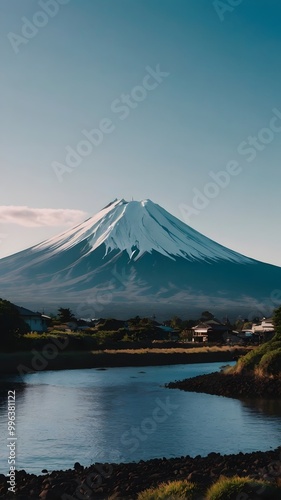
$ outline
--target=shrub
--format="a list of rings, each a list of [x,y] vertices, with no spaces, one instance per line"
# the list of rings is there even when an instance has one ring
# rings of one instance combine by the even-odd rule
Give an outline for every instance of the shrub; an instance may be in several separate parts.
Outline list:
[[[276,500],[280,498],[281,490],[278,486],[271,485],[270,483],[260,480],[255,480],[248,477],[241,478],[241,477],[236,476],[231,478],[221,478],[209,488],[206,494],[206,500],[237,500],[237,498],[245,499],[260,498],[269,498],[272,500]]]
[[[267,352],[268,353],[264,354],[259,364],[259,368],[261,372],[265,375],[272,376],[277,376],[281,374],[281,348],[275,350]]]
[[[166,483],[161,483],[158,487],[154,488],[150,488],[145,490],[138,495],[137,500],[177,500],[175,499],[183,500],[195,500],[197,490],[197,486],[189,481],[184,480],[182,481],[173,481]]]
[[[234,371],[240,372],[244,370],[254,370],[255,367],[259,362],[262,357],[266,351],[266,346],[265,344],[249,352],[244,356],[239,359],[237,364],[234,368]]]
[[[117,320],[113,318],[109,318],[109,319],[102,320],[99,322],[97,327],[99,331],[116,331],[120,328],[124,328],[124,324],[125,322],[121,320]]]
[[[241,372],[244,370],[253,371],[257,368],[261,369],[260,364],[262,359],[270,353],[275,351],[281,349],[281,342],[274,337],[271,341],[267,342],[251,351],[241,358],[238,361],[237,365],[233,369],[234,372]]]

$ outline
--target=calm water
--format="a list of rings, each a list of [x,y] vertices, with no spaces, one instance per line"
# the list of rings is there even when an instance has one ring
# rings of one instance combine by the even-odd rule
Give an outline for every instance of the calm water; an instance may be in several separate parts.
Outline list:
[[[115,462],[144,460],[157,457],[166,457],[206,455],[212,451],[227,453],[244,452],[274,448],[280,445],[281,425],[281,405],[277,402],[254,401],[250,403],[227,398],[166,389],[163,385],[167,382],[218,370],[222,363],[182,365],[157,367],[111,368],[103,371],[95,369],[41,372],[24,376],[24,383],[17,386],[17,468],[37,473],[45,467],[49,470],[71,468],[76,460],[85,466],[95,462]],[[0,472],[7,473],[7,416],[6,397],[0,399],[0,433],[1,439]],[[2,382],[2,387],[12,389],[19,380],[15,377],[6,377]]]

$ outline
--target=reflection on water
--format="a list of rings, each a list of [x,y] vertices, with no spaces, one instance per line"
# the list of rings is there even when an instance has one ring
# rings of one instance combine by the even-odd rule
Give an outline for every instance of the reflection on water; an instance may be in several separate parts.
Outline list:
[[[2,405],[7,405],[7,395],[9,390],[15,390],[19,398],[25,389],[26,384],[23,382],[19,382],[18,376],[0,375],[0,409]]]
[[[0,401],[0,435],[7,436],[7,402],[5,391],[16,388],[17,394],[17,468],[38,473],[44,468],[51,470],[71,468],[76,461],[86,466],[97,461],[112,462],[145,460],[150,458],[165,457],[206,455],[212,451],[223,453],[234,453],[275,448],[280,445],[281,419],[280,402],[262,400],[242,401],[216,396],[165,389],[164,383],[219,370],[221,363],[152,367],[112,368],[105,370],[94,369],[42,372],[24,375],[22,385],[16,376],[1,378],[1,385],[5,395]],[[7,473],[7,459],[0,455],[0,472]]]
[[[262,417],[265,415],[279,419],[281,418],[281,400],[275,400],[255,399],[247,399],[240,402],[246,407],[250,410],[257,416],[261,415]]]

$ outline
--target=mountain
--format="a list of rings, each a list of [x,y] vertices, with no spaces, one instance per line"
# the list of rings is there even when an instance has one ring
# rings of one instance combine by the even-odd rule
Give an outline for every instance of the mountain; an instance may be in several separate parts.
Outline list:
[[[122,199],[113,201],[94,216],[66,232],[28,249],[0,260],[0,296],[17,303],[31,308],[53,310],[60,306],[71,307],[75,316],[83,317],[113,316],[119,318],[137,315],[154,315],[161,319],[177,314],[188,318],[207,309],[222,315],[250,317],[270,314],[273,308],[281,304],[281,268],[251,259],[229,249],[204,236],[173,216],[161,207],[149,200],[128,202]]]

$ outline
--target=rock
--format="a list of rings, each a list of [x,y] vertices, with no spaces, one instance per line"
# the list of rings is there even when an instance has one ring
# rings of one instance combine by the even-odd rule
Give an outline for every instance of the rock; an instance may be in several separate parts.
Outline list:
[[[171,388],[180,388],[178,389],[194,392],[201,392],[229,397],[258,397],[279,399],[281,394],[281,379],[262,379],[253,375],[245,374],[225,374],[218,372],[207,375],[202,375],[192,378],[166,384],[166,387]]]
[[[221,476],[231,476],[235,475],[261,478],[265,477],[273,482],[280,471],[280,447],[275,450],[267,452],[240,453],[236,455],[221,455],[217,453],[211,453],[206,457],[198,456],[194,458],[189,457],[157,459],[135,463],[119,464],[99,464],[103,469],[114,468],[114,472],[108,478],[102,477],[102,483],[95,481],[95,477],[99,477],[95,464],[87,468],[82,467],[77,463],[76,468],[64,471],[54,471],[46,476],[42,475],[27,474],[23,471],[17,472],[17,493],[14,500],[59,500],[65,494],[76,498],[80,494],[85,496],[85,492],[89,493],[89,500],[100,500],[105,498],[112,500],[135,499],[139,492],[164,482],[185,478],[199,485],[202,491],[217,480]],[[7,489],[7,478],[0,475],[0,500],[8,500]],[[91,474],[91,491],[87,490],[89,474]],[[275,475],[271,474],[271,468]]]
[[[121,500],[122,498],[122,496],[120,492],[119,491],[115,493],[114,493],[108,497],[108,500]]]
[[[195,471],[193,472],[192,472],[188,475],[187,480],[193,482],[197,483],[202,481],[203,477],[204,476],[200,473],[196,471]]]
[[[39,494],[39,498],[43,500],[47,500],[47,498],[48,490],[45,490],[45,489]],[[50,496],[49,497],[50,499]]]
[[[218,478],[219,475],[217,471],[214,469],[215,470],[211,470],[209,474],[212,479],[214,479]]]

